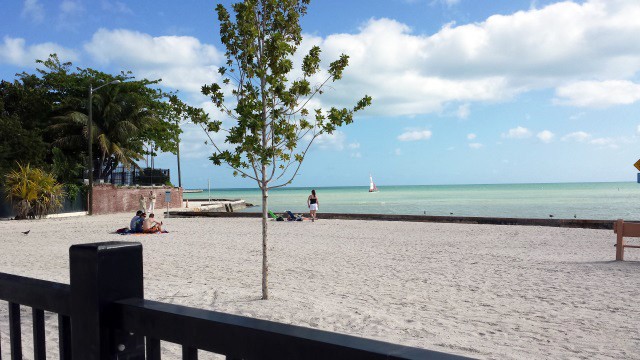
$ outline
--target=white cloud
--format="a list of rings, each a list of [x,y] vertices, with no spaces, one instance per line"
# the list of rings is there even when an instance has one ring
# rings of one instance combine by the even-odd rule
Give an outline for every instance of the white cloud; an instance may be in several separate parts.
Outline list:
[[[451,7],[458,4],[461,0],[432,0],[429,4],[430,6],[434,6],[440,4],[447,7]],[[412,3],[419,1],[417,0],[404,0],[405,2]]]
[[[402,154],[402,152],[400,148],[396,148],[394,151],[394,155],[399,156],[403,155]]]
[[[82,5],[79,1],[75,0],[63,0],[60,4],[60,9],[63,17],[64,16],[77,14],[83,11],[83,9]]]
[[[133,14],[133,11],[124,3],[120,1],[116,1],[102,0],[102,8],[103,10],[115,13],[126,14]]]
[[[217,69],[223,60],[223,56],[214,46],[201,43],[197,38],[186,36],[162,36],[156,37],[143,33],[121,29],[114,30],[100,29],[93,36],[90,42],[84,45],[86,51],[98,62],[105,64],[113,64],[124,69],[131,70],[139,76],[153,79],[162,78],[164,86],[195,94],[199,93],[203,84],[215,82],[218,78]]]
[[[205,144],[205,141],[209,142],[205,133],[199,126],[192,124],[186,124],[181,126],[183,132],[180,136],[181,141],[180,144],[180,154],[182,158],[189,159],[207,159],[215,150],[211,144]]]
[[[427,140],[431,138],[432,134],[433,133],[429,130],[410,130],[403,133],[397,137],[398,140],[403,141],[412,141]]]
[[[495,15],[478,22],[460,25],[449,23],[433,34],[417,34],[407,25],[391,19],[370,19],[355,33],[334,34],[324,37],[306,34],[294,61],[298,64],[311,46],[318,45],[323,49],[324,68],[344,52],[350,56],[350,65],[345,71],[343,80],[332,85],[319,100],[321,105],[353,106],[355,100],[367,93],[373,97],[373,105],[364,112],[373,115],[414,115],[437,112],[452,104],[459,104],[455,114],[462,118],[469,116],[470,106],[475,102],[491,102],[508,100],[519,94],[538,89],[555,89],[558,102],[579,106],[606,106],[639,101],[638,84],[629,81],[640,71],[640,43],[636,40],[640,29],[640,1],[585,0],[581,2],[563,1],[506,15]],[[116,30],[100,29],[84,47],[95,62],[132,70],[140,77],[163,78],[163,86],[199,95],[202,84],[218,81],[217,67],[225,62],[221,50],[188,36],[154,36],[124,29]],[[60,7],[66,14],[86,12],[79,0],[62,0]],[[124,12],[128,11],[124,1],[102,0],[102,5]],[[40,3],[36,0],[25,0],[23,14],[35,14]],[[21,55],[2,51],[0,61],[14,63]],[[605,89],[611,89],[617,96],[608,96]],[[30,64],[35,57],[27,53]],[[7,49],[6,39],[0,50]]]
[[[347,136],[342,132],[338,130],[330,134],[324,133],[317,137],[314,142],[314,146],[322,150],[333,150],[340,151],[344,150]]]
[[[531,136],[532,135],[530,131],[526,128],[519,126],[518,127],[510,129],[507,133],[503,133],[502,136],[503,138],[520,139],[527,138]]]
[[[350,156],[352,158],[361,158],[362,156],[360,152],[354,152],[356,153],[351,153]]]
[[[640,101],[640,85],[630,81],[618,80],[611,80],[607,81],[582,81],[563,86],[556,89],[556,94],[559,98],[555,98],[555,102],[562,105],[569,105],[583,107],[604,108],[616,105],[627,105]]]
[[[614,149],[618,149],[620,143],[628,143],[628,140],[624,138],[617,139],[611,138],[596,138],[589,141],[590,144],[595,145],[600,147],[604,147]]]
[[[549,130],[545,130],[538,133],[537,136],[542,142],[547,143],[551,142],[555,135],[550,131]]]
[[[457,4],[461,1],[459,0],[441,0],[442,2],[448,6],[452,6]]]
[[[22,12],[22,17],[26,17],[30,18],[33,22],[40,23],[44,19],[45,15],[43,6],[39,2],[38,0],[25,0]]]
[[[586,113],[584,112],[579,112],[581,113],[574,114],[569,117],[570,120],[577,120],[583,117]]]
[[[483,147],[483,144],[479,143],[470,143],[469,146],[470,148],[475,149],[479,149]]]
[[[467,119],[470,114],[470,104],[466,103],[468,104],[464,104],[458,107],[457,113],[457,117],[461,119]]]
[[[631,103],[640,100],[638,93],[640,85],[630,81],[640,70],[640,43],[636,40],[640,29],[640,2],[632,0],[588,0],[580,2],[563,1],[506,15],[495,15],[478,22],[460,25],[449,23],[433,34],[417,34],[407,25],[391,19],[370,19],[357,32],[337,34],[321,37],[306,34],[296,58],[297,65],[311,45],[320,45],[323,50],[324,67],[343,53],[350,55],[350,66],[346,69],[343,80],[335,83],[321,98],[321,105],[352,106],[355,100],[367,93],[373,97],[373,104],[365,113],[379,115],[413,115],[438,112],[450,104],[460,104],[455,114],[462,118],[466,117],[473,102],[504,101],[531,90],[556,88],[557,102],[578,106],[606,106]],[[188,36],[153,36],[135,31],[100,29],[84,47],[96,62],[133,70],[140,77],[163,78],[163,86],[199,95],[201,85],[219,80],[216,69],[225,61],[221,50]],[[23,56],[14,49],[6,55],[7,37],[0,46],[0,61],[13,64],[31,62],[37,57],[21,43]],[[86,12],[79,0],[62,0],[60,7],[67,15]],[[38,16],[39,0],[24,0],[23,16]],[[124,1],[103,0],[101,5],[128,12]],[[75,54],[61,58],[72,60],[77,58]],[[45,59],[48,54],[36,56]]]
[[[583,142],[591,138],[591,135],[583,131],[576,131],[578,132],[573,132],[562,137],[561,141],[572,141]]]
[[[360,143],[354,142],[356,143],[352,143],[348,144],[349,149],[356,149],[360,148]]]
[[[37,59],[46,60],[51,53],[56,53],[61,61],[73,61],[77,60],[78,56],[76,52],[54,43],[47,42],[34,45],[26,46],[24,38],[13,38],[5,36],[0,44],[0,63],[4,63],[24,67],[35,67]]]
[[[640,134],[640,125],[638,125],[636,129],[636,132],[639,136]]]
[[[337,58],[342,51],[350,56],[350,65],[345,72],[344,79],[334,85],[335,91],[328,91],[323,101],[333,104],[347,106],[365,93],[373,96],[374,104],[366,113],[377,114],[414,115],[441,111],[446,104],[453,102],[467,103],[508,100],[519,94],[536,89],[552,89],[570,84],[583,81],[629,80],[640,71],[640,43],[636,40],[640,29],[640,1],[587,0],[582,2],[564,1],[507,15],[494,15],[481,22],[460,25],[448,24],[435,33],[426,35],[413,33],[408,25],[389,19],[371,19],[355,34],[336,34],[323,38],[307,36],[301,49],[307,49],[313,44],[320,45],[327,60]]]
[[[467,135],[467,139],[469,140],[473,140],[476,139],[477,136],[475,135],[477,134],[471,133]]]

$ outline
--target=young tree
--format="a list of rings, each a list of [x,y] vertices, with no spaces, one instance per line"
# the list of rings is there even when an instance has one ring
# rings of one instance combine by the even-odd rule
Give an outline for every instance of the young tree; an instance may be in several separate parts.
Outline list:
[[[222,129],[222,120],[203,117],[199,122],[207,134],[215,149],[211,159],[215,165],[228,164],[235,170],[234,174],[255,180],[262,192],[262,299],[268,299],[267,216],[269,190],[290,184],[298,172],[308,150],[315,139],[322,134],[331,134],[339,127],[352,122],[354,113],[371,104],[371,97],[365,96],[352,108],[308,109],[309,100],[321,92],[326,82],[339,80],[348,64],[348,56],[343,54],[338,60],[331,62],[325,72],[321,71],[320,48],[315,45],[303,59],[300,77],[293,78],[293,56],[302,40],[299,18],[305,14],[310,0],[246,0],[232,5],[234,16],[233,20],[225,7],[219,4],[216,9],[220,23],[221,42],[226,46],[226,66],[218,69],[223,78],[222,85],[216,83],[204,86],[202,90],[223,114],[236,122],[230,129]],[[226,147],[214,140],[213,133],[226,132]],[[235,102],[232,106],[225,102],[225,90],[230,89]],[[314,76],[322,76],[322,80],[312,86],[311,82]]]

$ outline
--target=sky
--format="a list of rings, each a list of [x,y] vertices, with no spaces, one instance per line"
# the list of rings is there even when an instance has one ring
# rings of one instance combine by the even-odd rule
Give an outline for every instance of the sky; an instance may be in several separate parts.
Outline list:
[[[640,157],[640,0],[533,1],[505,0],[313,0],[301,22],[304,40],[294,58],[296,64],[313,44],[322,47],[323,68],[344,53],[351,57],[343,78],[311,103],[317,107],[351,106],[366,93],[373,98],[372,106],[357,114],[354,123],[341,128],[332,135],[316,139],[291,187],[367,186],[370,173],[380,188],[386,185],[476,184],[505,183],[635,181],[637,170],[632,166]],[[3,0],[0,28],[0,78],[11,81],[19,71],[34,72],[36,59],[46,59],[51,52],[76,65],[113,73],[131,69],[138,78],[161,79],[163,89],[179,92],[181,99],[216,115],[213,104],[199,92],[202,85],[221,81],[216,69],[225,62],[214,1],[117,0]],[[182,183],[185,188],[206,188],[209,179],[213,188],[256,187],[253,181],[234,177],[230,168],[214,166],[208,159],[213,151],[200,127],[185,123],[181,146]],[[177,157],[164,153],[155,159],[155,167],[171,169],[172,183],[177,184]],[[227,8],[232,1],[221,1]]]

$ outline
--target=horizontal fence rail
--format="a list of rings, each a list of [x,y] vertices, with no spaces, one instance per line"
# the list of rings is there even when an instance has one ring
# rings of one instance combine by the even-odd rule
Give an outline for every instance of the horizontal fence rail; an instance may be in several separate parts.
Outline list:
[[[114,313],[119,314],[115,324],[122,329],[144,335],[155,340],[159,339],[182,345],[186,348],[198,349],[224,355],[236,359],[372,359],[467,359],[463,357],[429,350],[399,345],[314,329],[223,313],[141,299],[129,299],[116,302],[117,307]]]
[[[33,360],[45,360],[47,356],[45,342],[45,318],[44,311],[58,313],[59,359],[64,360],[71,360],[70,341],[71,336],[70,327],[70,316],[71,312],[70,299],[70,285],[19,276],[10,274],[0,273],[0,299],[8,302],[9,324],[9,340],[11,356],[11,360],[22,360],[24,355],[22,347],[22,332],[20,306],[32,307]]]
[[[56,313],[67,316],[71,314],[69,298],[70,294],[70,285],[2,273],[0,273],[0,299],[10,302],[39,309]]]

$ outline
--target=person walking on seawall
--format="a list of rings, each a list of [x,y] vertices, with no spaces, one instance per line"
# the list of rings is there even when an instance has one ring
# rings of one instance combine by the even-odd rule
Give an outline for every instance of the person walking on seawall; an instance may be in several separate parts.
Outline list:
[[[143,213],[146,212],[146,200],[145,196],[141,194],[139,198],[139,211],[140,209]]]
[[[150,200],[148,209],[149,210],[146,212],[150,214],[154,212],[156,200],[156,196],[154,192],[152,190],[149,195],[149,200]]]
[[[317,198],[315,190],[312,190],[307,202],[310,210],[310,216],[313,222],[317,219],[316,213],[318,209],[319,203],[318,196]]]

